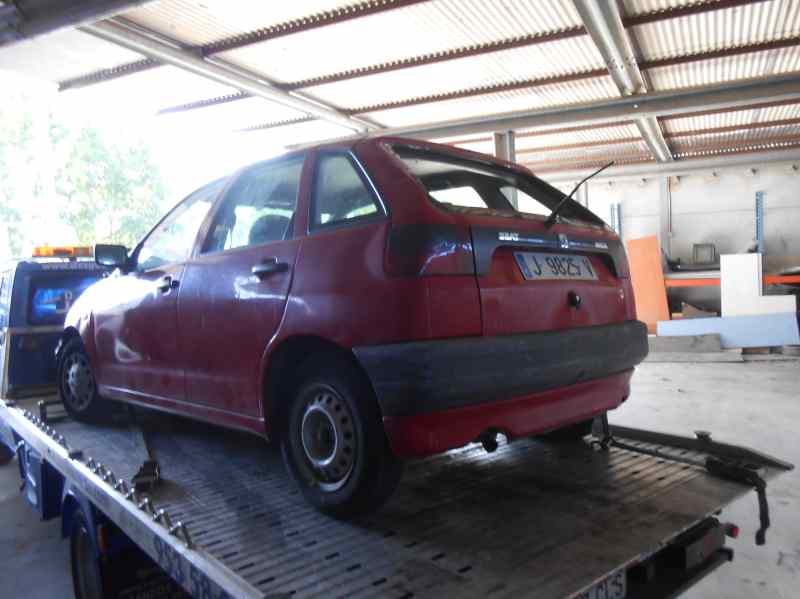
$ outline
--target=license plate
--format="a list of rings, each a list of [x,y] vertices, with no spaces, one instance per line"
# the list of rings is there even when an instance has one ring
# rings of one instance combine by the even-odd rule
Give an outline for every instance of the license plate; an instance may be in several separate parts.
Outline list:
[[[589,258],[583,256],[529,252],[515,252],[515,259],[525,279],[530,280],[551,280],[556,279],[579,280],[597,280],[598,278]]]
[[[601,581],[587,591],[580,593],[576,599],[625,599],[627,588],[626,584],[627,582],[625,569],[622,569],[615,572],[605,579]]]

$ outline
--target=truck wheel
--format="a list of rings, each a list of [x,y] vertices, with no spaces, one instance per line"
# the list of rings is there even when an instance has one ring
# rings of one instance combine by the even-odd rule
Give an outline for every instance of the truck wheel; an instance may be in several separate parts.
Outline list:
[[[59,395],[66,411],[76,420],[87,421],[99,420],[109,416],[109,410],[106,402],[99,398],[93,372],[81,339],[76,337],[67,342],[60,354],[57,371]]]
[[[102,577],[99,563],[90,534],[88,525],[82,512],[78,510],[75,515],[70,541],[72,577],[75,599],[102,599],[104,595]]]
[[[359,372],[344,360],[329,360],[325,363],[317,361],[302,370],[299,384],[284,413],[281,448],[286,467],[307,500],[320,511],[339,518],[349,518],[377,509],[393,492],[402,474],[402,462],[391,453],[374,394]]]
[[[541,436],[541,438],[554,442],[571,442],[578,441],[591,433],[594,420],[590,419],[588,420],[572,424],[562,428],[552,431]]]

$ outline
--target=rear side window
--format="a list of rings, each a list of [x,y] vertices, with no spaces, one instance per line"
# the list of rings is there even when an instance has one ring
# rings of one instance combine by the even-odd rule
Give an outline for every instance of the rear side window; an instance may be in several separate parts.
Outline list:
[[[280,241],[291,238],[304,157],[300,156],[259,164],[242,173],[230,187],[215,218],[204,252],[214,252]]]
[[[353,221],[367,220],[383,216],[383,212],[366,182],[349,157],[344,154],[322,154],[317,165],[312,203],[312,214],[311,223],[313,228],[328,226]]]
[[[391,148],[427,191],[432,202],[444,209],[459,211],[480,210],[530,214],[546,217],[564,197],[563,193],[538,178],[481,162],[426,149],[395,145]],[[563,217],[596,224],[604,224],[601,220],[574,200],[570,200],[560,213]]]

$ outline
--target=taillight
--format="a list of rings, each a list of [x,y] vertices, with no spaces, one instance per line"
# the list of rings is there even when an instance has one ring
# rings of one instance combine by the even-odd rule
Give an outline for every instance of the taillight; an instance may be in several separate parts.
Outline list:
[[[468,227],[455,225],[438,224],[434,225],[393,225],[389,235],[387,254],[387,270],[389,274],[401,276],[448,275],[474,275],[475,271],[472,242]]]

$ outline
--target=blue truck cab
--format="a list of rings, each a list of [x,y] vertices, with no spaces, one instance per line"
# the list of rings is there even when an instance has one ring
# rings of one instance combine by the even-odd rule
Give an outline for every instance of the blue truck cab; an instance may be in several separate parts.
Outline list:
[[[12,398],[52,392],[56,384],[56,363],[54,353],[62,331],[65,317],[70,307],[85,289],[104,276],[107,270],[93,262],[91,248],[45,248],[36,248],[33,258],[9,264],[0,269],[0,397]]]

